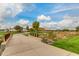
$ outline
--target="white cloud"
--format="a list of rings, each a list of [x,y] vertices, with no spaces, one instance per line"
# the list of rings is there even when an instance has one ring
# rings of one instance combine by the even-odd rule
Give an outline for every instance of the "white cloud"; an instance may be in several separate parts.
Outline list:
[[[37,20],[40,21],[47,20],[47,21],[51,20],[51,17],[49,16],[41,15],[37,17]]]
[[[41,23],[40,27],[44,27],[50,29],[62,29],[66,28],[71,29],[75,29],[75,27],[79,26],[79,17],[73,16],[75,17],[65,15],[63,19],[64,20],[62,20],[58,22],[53,22],[55,21]]]
[[[14,3],[0,3],[0,29],[3,29],[11,27],[6,23],[5,25],[4,21],[7,20],[4,18],[10,16],[13,17],[15,16],[23,10],[23,5],[22,4]],[[11,25],[11,24],[10,23],[10,25]]]
[[[28,12],[30,12],[36,9],[37,8],[35,4],[24,4],[25,7],[23,8]]]
[[[0,28],[3,28],[12,27],[10,26],[6,23],[5,25],[4,21],[6,20],[5,17],[12,16],[10,17],[14,17],[21,12],[25,10],[30,12],[35,9],[35,5],[31,4],[27,4],[17,3],[0,3],[0,25],[1,23]],[[30,21],[23,20],[19,20],[21,21],[17,21],[22,25],[23,25],[29,22]],[[12,25],[11,22],[10,25]],[[4,23],[4,24],[3,25],[3,23]]]
[[[61,28],[64,28],[75,29],[75,27],[79,26],[79,17],[77,16],[65,16],[63,20],[59,22],[59,26],[60,24]]]
[[[70,10],[72,10],[79,9],[79,4],[66,4],[68,5],[64,4],[60,4],[56,6],[50,13],[56,13],[65,11]]]
[[[50,22],[46,22],[40,23],[40,27],[44,27],[46,29],[57,29],[58,26],[56,26],[57,23],[52,21]]]
[[[20,12],[21,12],[23,7],[22,4],[20,4],[14,3],[16,4],[10,3],[12,4],[8,3],[4,3],[6,4],[3,3],[1,4],[0,5],[0,20],[3,20],[4,17],[9,16],[15,16]]]
[[[21,4],[10,4],[9,6],[10,10],[8,12],[9,14],[11,10],[12,17],[13,16],[15,16],[19,13],[23,11],[23,5]]]
[[[53,13],[64,12],[62,11],[70,10],[79,9],[79,7],[67,7],[65,8],[64,8],[53,11]]]
[[[0,29],[6,29],[10,28],[10,26],[6,24],[7,25],[3,24],[0,24]]]
[[[23,26],[28,25],[29,21],[24,19],[20,19],[18,22],[19,25]]]
[[[6,26],[4,24],[0,24],[0,29],[5,29]]]

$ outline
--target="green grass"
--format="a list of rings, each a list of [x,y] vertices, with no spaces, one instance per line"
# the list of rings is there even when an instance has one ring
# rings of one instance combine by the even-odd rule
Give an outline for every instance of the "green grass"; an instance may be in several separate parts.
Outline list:
[[[6,33],[7,32],[0,31],[0,37],[4,36]]]
[[[3,41],[3,39],[2,39],[6,33],[7,32],[0,31],[0,45]]]
[[[12,35],[13,34],[19,33],[16,31],[11,31]]]
[[[77,36],[68,37],[68,38],[55,41],[53,45],[57,47],[62,48],[69,51],[74,52],[78,54],[79,54],[79,35]]]
[[[2,31],[1,32],[0,30],[0,35],[2,35],[6,33]]]

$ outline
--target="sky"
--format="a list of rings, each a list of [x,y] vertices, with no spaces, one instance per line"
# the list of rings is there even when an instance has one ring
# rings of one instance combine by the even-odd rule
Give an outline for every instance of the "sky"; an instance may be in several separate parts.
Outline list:
[[[13,27],[16,25],[19,25],[24,27],[28,25],[28,26],[32,27],[31,26],[34,21],[36,21],[40,22],[40,27],[41,27],[52,30],[53,29],[68,29],[66,28],[71,29],[75,29],[75,27],[79,26],[79,3],[0,3],[0,29],[3,29]]]

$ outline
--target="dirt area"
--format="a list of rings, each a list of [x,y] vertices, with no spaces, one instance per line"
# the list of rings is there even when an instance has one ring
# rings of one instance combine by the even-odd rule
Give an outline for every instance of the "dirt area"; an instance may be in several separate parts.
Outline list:
[[[79,35],[79,32],[74,32],[76,31],[70,32],[72,31],[68,32],[70,31],[64,31],[60,32],[53,32],[56,33],[56,37],[59,38],[63,38],[74,35]]]

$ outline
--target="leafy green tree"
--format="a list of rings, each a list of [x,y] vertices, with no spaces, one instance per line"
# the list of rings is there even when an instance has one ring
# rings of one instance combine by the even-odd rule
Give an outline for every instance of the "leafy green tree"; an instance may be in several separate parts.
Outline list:
[[[33,22],[32,27],[33,28],[36,30],[40,29],[39,28],[39,24],[40,25],[38,21],[34,21],[36,22]]]
[[[17,25],[13,28],[16,30],[18,31],[16,32],[22,32],[23,29],[24,28],[18,25]]]
[[[38,21],[34,21],[36,22],[33,22],[32,27],[30,30],[30,32],[33,36],[38,37],[39,35],[39,25],[40,25]]]
[[[34,37],[34,29],[32,28],[29,29],[30,35],[33,35]]]
[[[77,26],[76,29],[76,31],[79,31],[79,26]]]
[[[62,30],[64,31],[68,31],[70,30],[66,28],[64,29]]]
[[[29,30],[29,26],[26,26],[26,30]]]

